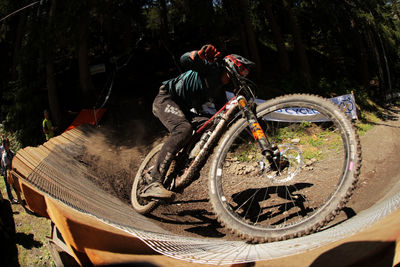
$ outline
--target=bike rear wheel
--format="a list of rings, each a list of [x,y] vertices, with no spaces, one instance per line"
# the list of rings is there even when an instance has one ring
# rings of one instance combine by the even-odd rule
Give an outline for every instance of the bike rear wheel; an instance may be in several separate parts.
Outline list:
[[[143,188],[148,185],[150,181],[147,181],[145,174],[146,172],[150,172],[156,161],[159,153],[163,145],[164,144],[159,144],[150,151],[145,158],[139,168],[134,179],[131,192],[131,202],[134,209],[138,212],[142,214],[148,213],[155,209],[159,205],[159,201],[155,200],[144,199],[140,197],[140,193]]]
[[[255,243],[270,242],[303,236],[316,231],[327,225],[344,206],[350,197],[358,179],[361,162],[361,151],[359,138],[351,122],[339,108],[328,100],[312,95],[297,94],[280,97],[268,101],[258,106],[256,114],[260,124],[269,140],[280,148],[281,168],[271,168],[268,160],[262,155],[245,119],[241,119],[233,124],[221,139],[214,157],[210,171],[209,188],[210,201],[220,222],[244,239]]]

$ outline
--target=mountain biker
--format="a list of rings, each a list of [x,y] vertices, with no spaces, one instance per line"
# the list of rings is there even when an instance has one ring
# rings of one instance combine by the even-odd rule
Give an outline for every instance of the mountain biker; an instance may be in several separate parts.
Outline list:
[[[187,71],[172,79],[163,82],[158,94],[155,98],[153,104],[153,114],[160,120],[170,133],[169,137],[164,144],[160,152],[154,167],[147,178],[150,182],[139,195],[144,198],[155,198],[169,200],[173,199],[176,194],[164,188],[162,182],[171,163],[175,155],[186,143],[192,134],[193,128],[191,121],[196,117],[195,113],[191,112],[191,109],[200,110],[201,106],[211,98],[218,111],[226,102],[226,87],[230,82],[229,74],[218,61],[221,55],[213,45],[208,44],[203,46],[200,50],[188,52],[182,55],[180,59],[182,67]],[[232,54],[225,57],[229,64],[234,65],[236,70],[243,76],[248,75],[248,68],[246,67],[255,64],[240,56]]]

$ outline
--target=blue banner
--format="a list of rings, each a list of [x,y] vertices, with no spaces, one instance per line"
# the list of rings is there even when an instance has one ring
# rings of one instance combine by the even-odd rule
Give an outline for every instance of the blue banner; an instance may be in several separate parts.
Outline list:
[[[328,119],[323,116],[315,110],[306,108],[294,107],[289,108],[281,109],[267,115],[263,118],[267,120],[280,121],[309,121],[318,122],[327,121]],[[348,94],[328,99],[331,101],[342,109],[349,118],[353,119],[357,119],[357,114],[355,100],[353,94]],[[203,105],[203,111],[210,114],[214,114],[216,111],[212,103],[207,103]],[[230,99],[235,95],[230,92],[226,92],[227,98]],[[262,99],[257,99],[255,101],[258,105],[266,101]]]

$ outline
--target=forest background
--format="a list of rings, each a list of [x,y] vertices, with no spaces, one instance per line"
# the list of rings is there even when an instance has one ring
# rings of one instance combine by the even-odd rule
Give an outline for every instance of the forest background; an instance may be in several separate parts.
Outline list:
[[[255,62],[257,67],[250,77],[258,84],[257,96],[265,99],[288,93],[311,93],[329,97],[354,92],[357,103],[363,107],[368,107],[369,99],[382,104],[390,96],[399,91],[400,77],[400,1],[368,0],[192,0],[100,0],[52,0],[30,1],[0,0],[0,122],[4,131],[15,133],[14,146],[38,145],[44,141],[41,126],[44,108],[50,110],[53,122],[62,133],[81,109],[100,107],[113,83],[110,102],[118,96],[133,98],[149,108],[162,81],[171,78],[180,73],[179,58],[184,52],[200,49],[202,45],[210,43],[223,53],[234,53],[242,55]]]

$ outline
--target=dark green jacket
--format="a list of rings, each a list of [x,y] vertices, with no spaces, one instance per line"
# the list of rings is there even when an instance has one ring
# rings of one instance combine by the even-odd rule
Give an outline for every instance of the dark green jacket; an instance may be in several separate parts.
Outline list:
[[[198,55],[196,50],[192,52],[188,52],[182,55],[180,60],[183,68],[187,71],[172,79],[162,82],[166,86],[176,103],[182,107],[183,111],[187,111],[193,108],[200,110],[202,104],[212,99],[217,108],[217,110],[225,104],[226,100],[225,89],[222,83],[221,79],[223,71],[224,71],[221,65],[217,63],[211,63],[205,60],[202,60]]]

